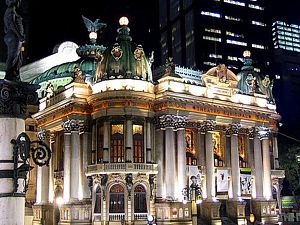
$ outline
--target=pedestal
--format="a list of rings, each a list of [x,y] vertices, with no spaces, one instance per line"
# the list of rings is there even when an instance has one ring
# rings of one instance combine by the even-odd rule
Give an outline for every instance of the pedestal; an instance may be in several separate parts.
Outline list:
[[[33,220],[32,225],[53,225],[55,220],[54,215],[54,208],[53,204],[49,204],[45,205],[45,204],[43,205],[33,205]]]
[[[240,225],[246,225],[247,223],[247,221],[245,217],[245,208],[246,202],[234,201],[230,201],[230,199],[227,203],[227,208],[228,216],[235,222]]]
[[[207,221],[206,225],[207,224],[211,224],[212,225],[216,224],[221,224],[221,220],[219,211],[221,204],[220,202],[204,201],[201,205],[200,209],[201,209],[200,215],[203,220]]]
[[[17,138],[19,134],[25,131],[25,116],[28,104],[31,103],[37,104],[38,100],[36,90],[38,86],[26,84],[21,82],[15,82],[3,80],[0,80],[0,218],[0,225],[6,225],[10,224],[19,225],[24,225],[25,205],[25,198],[26,186],[24,186],[24,182],[25,173],[22,173],[22,179],[21,176],[21,169],[17,172],[20,165],[19,160],[20,152],[14,153],[14,147],[10,140]]]
[[[274,200],[266,201],[262,200],[258,200],[254,201],[253,199],[252,204],[252,206],[253,212],[257,220],[265,224],[274,224],[278,223],[279,218],[276,212],[276,201]]]
[[[92,220],[91,215],[92,215],[91,210],[91,202],[92,201],[89,200],[85,201],[72,202],[69,204],[65,204],[59,207],[60,218],[59,225],[73,225],[77,224],[84,225],[90,225],[92,224]]]

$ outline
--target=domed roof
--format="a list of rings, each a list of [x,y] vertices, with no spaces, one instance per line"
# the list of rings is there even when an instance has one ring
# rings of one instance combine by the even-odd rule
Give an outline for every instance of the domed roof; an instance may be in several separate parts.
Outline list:
[[[152,82],[151,60],[152,59],[148,60],[143,49],[142,45],[138,45],[133,42],[131,37],[129,33],[130,29],[127,27],[127,23],[122,23],[122,26],[118,30],[118,35],[114,44],[110,46],[103,52],[103,56],[100,62],[98,62],[95,77],[95,81],[98,82],[104,80],[123,78],[144,80]]]

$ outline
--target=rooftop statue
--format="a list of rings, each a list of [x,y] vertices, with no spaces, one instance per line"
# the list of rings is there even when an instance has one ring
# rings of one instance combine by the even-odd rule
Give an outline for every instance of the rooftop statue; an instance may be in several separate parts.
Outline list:
[[[22,52],[22,45],[25,40],[24,30],[22,22],[22,17],[17,13],[21,0],[6,0],[7,7],[6,11],[4,15],[4,40],[7,46],[6,74],[4,79],[12,81],[20,81],[20,73],[19,71],[23,61]]]

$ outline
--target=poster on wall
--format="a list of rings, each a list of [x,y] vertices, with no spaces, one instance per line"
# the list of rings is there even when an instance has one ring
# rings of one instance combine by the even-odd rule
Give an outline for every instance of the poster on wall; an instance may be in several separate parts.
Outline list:
[[[218,168],[217,173],[217,193],[222,193],[226,192],[227,194],[228,190],[228,170],[219,170]]]
[[[252,181],[251,170],[249,174],[249,172],[241,171],[240,178],[240,184],[241,192],[241,196],[247,197],[251,197],[252,189]]]
[[[189,178],[188,185],[190,186],[192,184],[191,177],[194,176],[197,178],[197,183],[200,187],[201,185],[201,178],[202,180],[201,174],[199,170],[198,166],[188,166],[189,173],[187,174],[189,174]]]

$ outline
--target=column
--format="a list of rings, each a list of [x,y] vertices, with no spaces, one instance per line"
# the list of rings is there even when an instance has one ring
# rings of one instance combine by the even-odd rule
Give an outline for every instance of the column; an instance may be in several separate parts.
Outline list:
[[[133,162],[133,127],[132,120],[128,118],[126,121],[126,137],[125,141],[126,141],[125,145],[126,149],[126,162],[130,162],[129,163]]]
[[[180,201],[184,200],[183,199],[182,190],[185,188],[186,184],[186,158],[185,139],[185,132],[184,128],[181,128],[177,130],[177,178],[178,178],[177,182],[176,198]]]
[[[152,161],[152,152],[151,139],[152,141],[151,136],[151,123],[148,119],[146,122],[146,163],[151,163]]]
[[[63,183],[64,181],[63,188],[63,198],[65,203],[68,203],[70,199],[70,181],[71,163],[71,132],[70,121],[68,120],[69,121],[65,121],[63,125],[64,131],[64,176]]]
[[[158,168],[157,180],[156,193],[158,198],[164,198],[166,197],[165,190],[164,175],[165,171],[164,166],[164,155],[163,151],[164,139],[164,132],[162,129],[158,128],[155,132],[155,143],[156,157],[156,161],[158,165],[157,170]]]
[[[215,188],[214,163],[214,156],[212,139],[212,135],[211,131],[207,131],[205,135],[205,143],[206,161],[206,185],[207,199],[208,201],[212,201],[216,194],[215,192]]]
[[[85,199],[90,198],[90,192],[89,183],[87,178],[85,174],[86,174],[89,160],[89,154],[91,150],[91,134],[90,127],[87,125],[85,125],[83,130],[82,137],[82,164],[81,183],[81,188],[79,189],[82,189],[82,198]]]
[[[104,163],[108,163],[109,161],[109,139],[110,141],[109,134],[110,122],[106,121],[104,123],[104,133],[103,137],[104,135],[103,150],[103,161]]]
[[[97,147],[96,148],[97,144],[96,145],[97,141],[97,136],[96,132],[97,126],[95,120],[94,123],[92,125],[92,135],[91,150],[91,164],[93,164],[97,163]],[[99,149],[98,150],[99,152]]]
[[[272,199],[272,193],[271,174],[270,155],[269,137],[269,133],[265,134],[267,135],[262,136],[262,146],[263,164],[263,191],[265,199],[268,200]]]
[[[37,180],[36,199],[36,203],[41,204],[48,204],[49,200],[49,167],[47,166],[42,166],[44,167],[38,166],[37,167]],[[38,138],[40,141],[44,141],[49,147],[49,138],[47,133],[45,130],[41,130],[43,131],[38,132]]]
[[[263,171],[262,160],[261,143],[259,138],[258,133],[255,133],[254,140],[254,156],[255,180],[256,199],[263,199],[263,184],[262,169]]]
[[[201,132],[200,128],[199,130],[198,128],[198,139],[197,137],[198,141],[197,150],[197,155],[198,165],[203,166],[201,167],[205,166],[205,133]]]
[[[76,120],[72,120],[73,124],[74,122],[71,132],[71,163],[70,161],[71,168],[70,173],[71,171],[70,182],[70,199],[75,201],[80,199],[82,195],[82,191],[80,194],[80,185],[81,167],[82,160],[80,152],[81,152],[80,144],[79,129],[79,121]]]
[[[53,157],[50,158],[49,167],[49,198],[49,202],[53,203],[54,201],[54,178]],[[53,153],[55,141],[55,136],[57,136],[53,133],[51,133],[49,139],[50,137],[50,144],[49,146],[52,153]]]
[[[273,147],[274,163],[274,169],[278,169],[279,168],[278,153],[278,148],[277,137],[277,133],[274,133],[273,138]]]
[[[166,192],[166,198],[170,197],[170,198],[174,199],[175,195],[176,177],[175,148],[175,135],[173,129],[174,128],[168,127],[165,131],[165,154],[166,152],[165,166],[166,170],[165,171],[165,180],[167,185]]]
[[[230,126],[231,132],[231,169],[232,189],[232,194],[233,200],[238,200],[238,196],[239,198],[241,194],[240,187],[240,175],[239,160],[238,141],[238,130],[240,126],[240,124],[231,124],[231,128]]]

